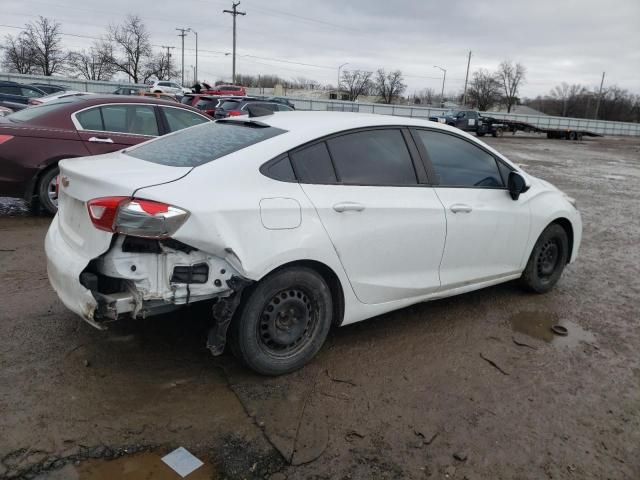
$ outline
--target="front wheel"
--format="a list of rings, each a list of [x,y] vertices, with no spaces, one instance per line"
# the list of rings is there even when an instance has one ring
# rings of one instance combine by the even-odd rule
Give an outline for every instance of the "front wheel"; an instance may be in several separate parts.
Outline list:
[[[520,281],[523,286],[527,289],[537,293],[545,293],[552,289],[558,281],[568,260],[568,253],[569,245],[566,231],[559,224],[551,224],[542,233],[538,239],[534,247]]]
[[[57,177],[59,173],[59,168],[55,166],[44,172],[39,179],[37,189],[38,201],[41,207],[48,213],[52,215],[56,214],[58,207],[58,192]]]
[[[249,296],[244,299],[237,316],[232,323],[230,335],[230,343],[233,353],[250,368],[259,373],[266,375],[279,375],[291,372],[300,368],[312,359],[324,343],[331,325],[333,306],[331,292],[321,275],[311,269],[304,267],[292,267],[277,271],[263,279],[254,288],[244,291]]]

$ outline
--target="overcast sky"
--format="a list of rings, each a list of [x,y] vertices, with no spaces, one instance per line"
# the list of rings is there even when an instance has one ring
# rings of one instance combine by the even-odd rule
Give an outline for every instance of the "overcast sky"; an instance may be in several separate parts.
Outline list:
[[[527,69],[527,78],[521,94],[526,97],[547,94],[552,87],[563,81],[598,87],[602,73],[606,71],[605,86],[612,83],[640,94],[640,0],[537,0],[531,1],[389,0],[243,0],[239,8],[248,14],[238,18],[238,73],[277,74],[285,78],[305,77],[335,85],[338,65],[349,62],[345,69],[399,69],[404,73],[409,95],[425,86],[440,90],[442,72],[432,66],[439,65],[447,69],[446,92],[462,91],[468,51],[472,50],[471,73],[480,67],[494,70],[502,59],[520,61]],[[223,55],[232,49],[232,17],[221,10],[231,7],[231,0],[132,1],[128,0],[2,0],[0,35],[15,34],[18,30],[7,26],[22,26],[40,14],[60,21],[64,34],[101,36],[108,24],[120,22],[127,13],[139,14],[147,25],[154,46],[171,45],[179,61],[180,41],[175,27],[190,27],[199,33],[199,76],[209,81],[230,80],[232,57]],[[191,35],[185,39],[185,69],[195,64],[195,38]],[[93,40],[76,36],[65,35],[65,47],[72,49],[87,48]]]

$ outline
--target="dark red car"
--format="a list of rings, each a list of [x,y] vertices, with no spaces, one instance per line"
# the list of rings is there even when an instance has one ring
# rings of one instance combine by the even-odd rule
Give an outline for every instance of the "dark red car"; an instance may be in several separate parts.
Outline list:
[[[202,90],[198,93],[210,95],[229,96],[246,96],[246,90],[244,86],[230,85],[218,85],[206,90]]]
[[[57,164],[60,159],[101,154],[125,148],[165,134],[210,121],[211,118],[188,106],[153,98],[143,97],[103,95],[88,95],[66,98],[16,112],[0,119],[0,196],[19,197],[26,199],[29,203],[36,201],[47,211],[53,213],[57,210]]]

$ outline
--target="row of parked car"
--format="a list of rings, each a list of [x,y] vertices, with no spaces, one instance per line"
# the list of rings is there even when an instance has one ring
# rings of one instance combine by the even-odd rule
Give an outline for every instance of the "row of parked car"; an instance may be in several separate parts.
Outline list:
[[[35,207],[50,213],[57,212],[58,163],[61,159],[106,153],[122,149],[158,136],[217,119],[233,116],[248,115],[250,109],[269,113],[294,110],[293,105],[285,98],[267,98],[232,95],[217,95],[207,92],[191,93],[177,96],[161,92],[145,91],[135,87],[122,87],[110,94],[100,94],[72,91],[61,85],[26,85],[13,82],[0,82],[0,196],[22,197]]]

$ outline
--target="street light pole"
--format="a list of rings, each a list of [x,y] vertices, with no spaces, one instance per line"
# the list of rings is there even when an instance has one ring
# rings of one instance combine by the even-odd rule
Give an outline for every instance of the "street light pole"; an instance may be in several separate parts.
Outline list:
[[[188,31],[192,32],[195,36],[195,58],[194,83],[198,82],[198,32],[189,27],[187,30]]]
[[[446,76],[446,69],[443,68],[439,66],[434,65],[434,68],[436,68],[440,69],[443,73],[443,78],[441,94],[441,107],[444,108],[444,92]]]
[[[187,35],[186,32],[189,29],[180,28],[176,28],[176,30],[181,32],[181,33],[177,35],[180,36],[182,41],[182,53],[181,72],[181,85],[184,86],[184,37]]]
[[[237,11],[237,7],[242,3],[238,0],[237,2],[233,2],[232,6],[232,10],[223,10],[223,13],[230,13],[233,17],[233,52],[232,75],[232,83],[235,84],[236,82],[236,19],[237,15],[246,15],[246,12]]]
[[[338,67],[338,76],[336,94],[336,99],[338,95],[340,90],[340,72],[342,68],[350,63],[346,62]]]

